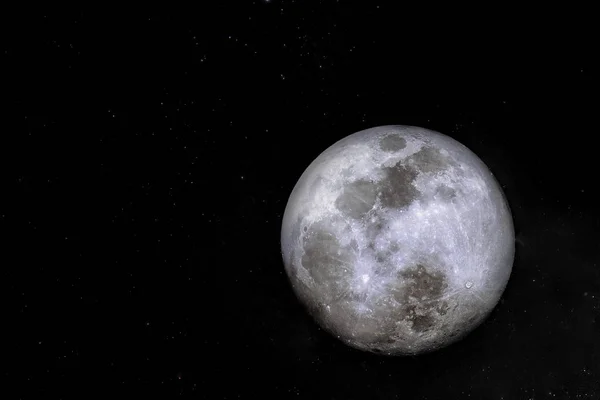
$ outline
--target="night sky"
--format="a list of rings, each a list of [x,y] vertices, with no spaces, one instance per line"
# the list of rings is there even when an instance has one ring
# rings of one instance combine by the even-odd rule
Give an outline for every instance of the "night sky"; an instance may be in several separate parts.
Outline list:
[[[72,9],[32,10],[3,16],[3,171],[1,206],[3,327],[2,379],[11,398],[118,398],[123,395],[217,399],[257,398],[332,399],[600,399],[600,224],[598,186],[599,69],[593,62],[600,36],[590,10],[498,8],[450,13],[430,5],[420,14],[396,2],[302,1],[203,2],[190,9]],[[318,328],[295,298],[285,274],[280,251],[281,218],[291,190],[308,164],[336,140],[363,129],[388,124],[414,125],[442,132],[465,144],[488,165],[504,189],[514,217],[517,241],[513,272],[503,298],[488,320],[465,339],[443,350],[420,357],[391,358],[361,353],[342,344]]]

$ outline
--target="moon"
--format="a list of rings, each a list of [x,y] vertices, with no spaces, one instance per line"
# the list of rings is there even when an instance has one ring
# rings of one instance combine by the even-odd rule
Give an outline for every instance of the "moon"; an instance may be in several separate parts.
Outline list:
[[[339,140],[318,156],[302,174],[290,195],[283,217],[281,232],[281,251],[286,272],[296,296],[323,329],[353,348],[386,355],[414,355],[435,351],[461,339],[482,323],[497,304],[509,280],[514,259],[515,243],[513,220],[503,191],[487,166],[468,148],[450,137],[434,131],[412,126],[390,125],[363,130]]]

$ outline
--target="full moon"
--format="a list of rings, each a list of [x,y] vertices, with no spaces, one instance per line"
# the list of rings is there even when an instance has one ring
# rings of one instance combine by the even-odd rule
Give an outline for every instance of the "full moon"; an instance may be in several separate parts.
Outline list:
[[[460,340],[483,322],[499,301],[510,277],[514,256],[514,229],[511,213],[502,189],[486,165],[468,148],[446,135],[418,127],[394,125],[377,127],[357,132],[338,141],[318,156],[301,175],[290,196],[283,217],[281,233],[281,249],[286,272],[296,296],[323,329],[353,348],[388,355],[414,355],[434,351]]]

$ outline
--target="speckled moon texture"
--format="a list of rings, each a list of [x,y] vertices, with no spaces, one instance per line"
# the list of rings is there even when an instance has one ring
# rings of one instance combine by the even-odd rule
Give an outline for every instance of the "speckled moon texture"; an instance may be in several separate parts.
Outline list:
[[[459,340],[483,322],[500,299],[510,277],[514,256],[514,229],[510,210],[500,186],[486,165],[469,149],[448,136],[423,128],[396,125],[378,127],[357,132],[335,143],[316,158],[303,173],[290,195],[283,217],[281,236],[282,254],[286,271],[295,293],[319,325],[351,347],[387,355],[413,355],[433,351]]]

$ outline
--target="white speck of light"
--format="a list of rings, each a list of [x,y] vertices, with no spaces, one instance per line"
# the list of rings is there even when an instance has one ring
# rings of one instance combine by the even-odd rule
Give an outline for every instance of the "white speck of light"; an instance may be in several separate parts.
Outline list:
[[[363,273],[362,278],[363,283],[367,283],[368,282],[370,278],[368,274],[364,274]]]
[[[465,286],[468,290],[469,289],[473,286],[473,282],[469,281],[468,280],[465,284]]]

